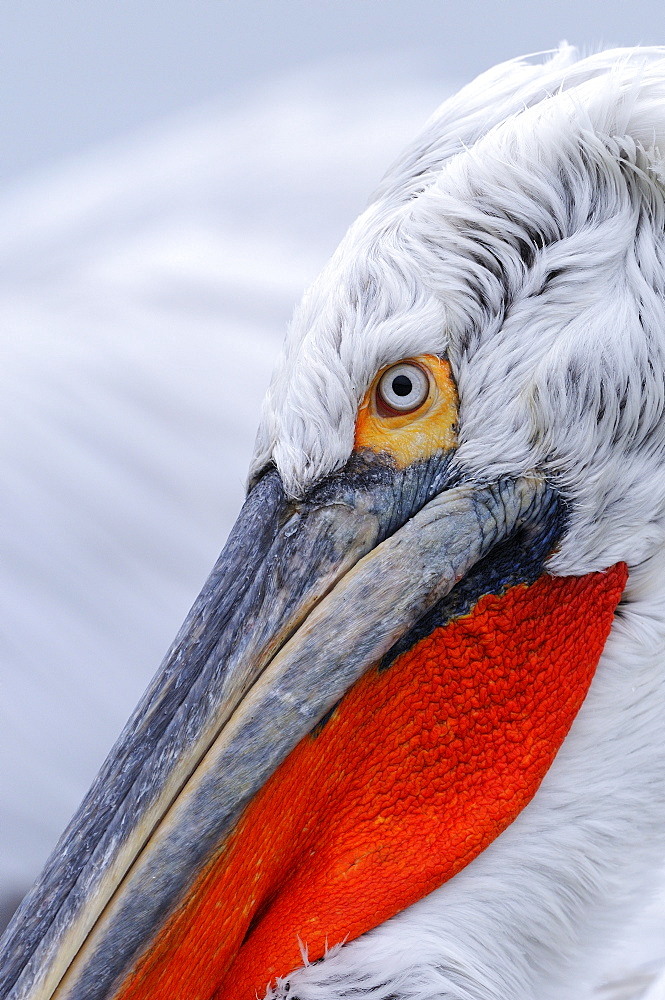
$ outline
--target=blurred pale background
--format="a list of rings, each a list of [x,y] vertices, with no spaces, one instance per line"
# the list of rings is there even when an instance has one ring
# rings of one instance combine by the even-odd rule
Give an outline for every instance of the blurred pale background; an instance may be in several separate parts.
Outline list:
[[[0,725],[0,897],[5,913],[34,878],[158,663],[212,564],[238,509],[261,396],[293,305],[314,277],[402,144],[455,86],[501,59],[553,47],[564,38],[583,47],[665,43],[663,0],[531,0],[56,0],[23,0],[0,6],[0,449],[0,643],[2,694]]]

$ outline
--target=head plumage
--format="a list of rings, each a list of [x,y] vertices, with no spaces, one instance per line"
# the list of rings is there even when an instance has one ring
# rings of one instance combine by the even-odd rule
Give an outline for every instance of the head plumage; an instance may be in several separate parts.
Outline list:
[[[641,497],[647,460],[665,446],[662,424],[665,360],[664,256],[665,201],[661,149],[665,150],[665,49],[613,50],[582,59],[567,45],[546,61],[514,60],[481,76],[443,104],[386,175],[365,213],[358,219],[296,313],[264,408],[253,472],[273,460],[291,494],[301,495],[313,482],[343,465],[351,452],[357,407],[379,367],[428,351],[449,357],[460,393],[460,463],[480,477],[539,469],[558,483],[578,513],[556,565],[567,572],[587,571],[620,559],[621,521],[636,522],[627,497]],[[663,519],[665,488],[653,490],[653,472],[643,535],[645,552],[653,542],[653,525]]]

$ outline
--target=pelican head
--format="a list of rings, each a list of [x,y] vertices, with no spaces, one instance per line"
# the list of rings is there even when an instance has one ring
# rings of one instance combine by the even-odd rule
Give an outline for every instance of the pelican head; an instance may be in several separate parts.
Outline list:
[[[566,46],[546,62],[512,61],[485,74],[443,105],[391,170],[296,313],[261,416],[247,498],[229,540],[167,657],[6,936],[0,995],[8,1000],[250,1000],[257,997],[394,1000],[557,1000],[592,988],[623,924],[643,901],[662,858],[664,821],[665,469],[665,49],[609,51],[581,60]]]

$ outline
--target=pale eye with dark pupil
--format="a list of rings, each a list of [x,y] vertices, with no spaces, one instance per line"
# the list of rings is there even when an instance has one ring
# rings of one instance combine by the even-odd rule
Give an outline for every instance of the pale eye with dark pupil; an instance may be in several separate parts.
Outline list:
[[[379,380],[376,391],[378,405],[387,407],[389,411],[386,415],[412,412],[422,406],[429,396],[430,388],[430,379],[425,369],[416,363],[408,362],[402,362],[386,370]]]

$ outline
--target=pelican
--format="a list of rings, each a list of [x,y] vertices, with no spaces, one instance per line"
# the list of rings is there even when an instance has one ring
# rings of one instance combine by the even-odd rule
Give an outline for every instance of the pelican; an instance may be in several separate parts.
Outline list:
[[[597,984],[627,921],[642,907],[662,866],[665,841],[665,683],[665,174],[665,49],[613,50],[581,59],[566,45],[544,62],[524,58],[494,68],[446,102],[395,164],[295,314],[261,417],[247,498],[229,540],[166,658],[3,941],[2,1000],[278,1000],[444,1000],[556,1000],[587,995]]]

